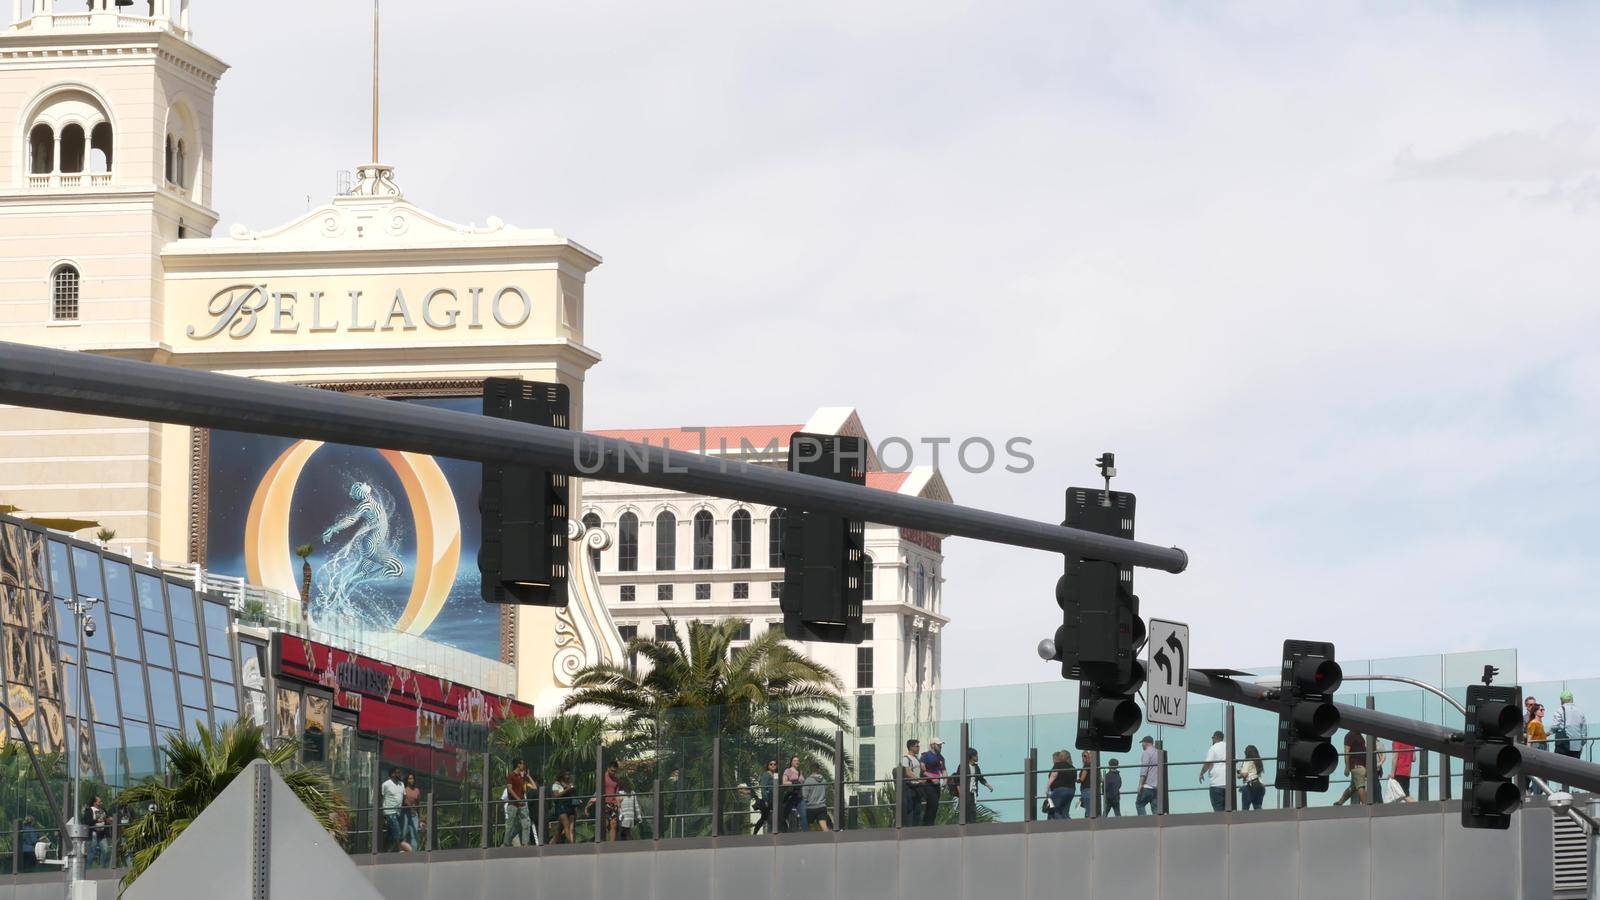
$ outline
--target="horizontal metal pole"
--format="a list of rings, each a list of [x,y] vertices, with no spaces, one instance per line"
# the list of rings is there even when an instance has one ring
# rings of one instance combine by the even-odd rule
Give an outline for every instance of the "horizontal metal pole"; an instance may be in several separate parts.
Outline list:
[[[299,438],[489,462],[536,464],[571,475],[836,514],[869,522],[1088,557],[1178,573],[1188,565],[1184,551],[1012,516],[684,451],[459,412],[241,377],[0,341],[0,403],[122,418]]]
[[[1343,704],[1336,704],[1341,716],[1341,727],[1393,740],[1398,739],[1423,749],[1466,759],[1460,731],[1403,717]],[[1552,752],[1523,746],[1519,774],[1535,775],[1570,786],[1600,792],[1600,764],[1586,762]],[[1201,672],[1189,670],[1191,690],[1204,696],[1274,712],[1280,710],[1280,702],[1268,697],[1269,689],[1256,684],[1223,678],[1212,678]]]

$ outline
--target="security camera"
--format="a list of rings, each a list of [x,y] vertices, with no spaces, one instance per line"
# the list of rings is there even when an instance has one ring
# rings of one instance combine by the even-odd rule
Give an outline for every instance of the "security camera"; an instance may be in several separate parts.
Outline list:
[[[1041,659],[1047,661],[1054,661],[1057,657],[1057,649],[1053,639],[1047,638],[1040,641],[1037,646],[1037,652]]]
[[[147,812],[152,813],[156,812],[158,806],[154,803],[150,803],[147,808]]]
[[[86,636],[91,637],[95,635],[96,631],[96,623],[93,615],[86,615],[84,623],[84,632]]]
[[[1555,792],[1548,795],[1547,801],[1551,809],[1557,812],[1564,812],[1572,807],[1573,801],[1573,796],[1568,792]]]

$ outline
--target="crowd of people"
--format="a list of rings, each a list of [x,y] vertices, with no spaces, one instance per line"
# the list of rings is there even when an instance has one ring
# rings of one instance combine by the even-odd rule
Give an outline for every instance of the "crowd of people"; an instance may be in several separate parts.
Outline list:
[[[906,740],[906,751],[899,764],[903,774],[904,796],[899,798],[903,827],[938,824],[943,795],[948,794],[952,800],[950,822],[957,822],[954,802],[964,803],[966,809],[965,821],[971,822],[977,819],[976,795],[980,787],[993,792],[993,787],[982,774],[977,748],[967,748],[967,772],[970,789],[963,798],[959,773],[951,769],[943,753],[943,740],[937,737],[930,740],[929,749],[923,752],[919,739]]]

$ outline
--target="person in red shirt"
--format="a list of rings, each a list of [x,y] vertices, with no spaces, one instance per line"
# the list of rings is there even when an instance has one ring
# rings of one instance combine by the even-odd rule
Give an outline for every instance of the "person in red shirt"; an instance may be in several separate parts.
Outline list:
[[[529,843],[528,836],[531,830],[531,821],[527,810],[526,795],[530,780],[525,760],[516,757],[506,779],[505,799],[506,828],[503,842],[505,846]]]
[[[1395,759],[1393,767],[1394,778],[1408,798],[1412,796],[1410,788],[1410,784],[1416,752],[1415,746],[1401,741],[1395,741],[1390,745]]]
[[[604,811],[606,840],[615,842],[617,838],[619,793],[618,761],[612,760],[602,773],[602,794],[604,802]],[[593,813],[594,799],[591,798],[586,807],[586,813]]]

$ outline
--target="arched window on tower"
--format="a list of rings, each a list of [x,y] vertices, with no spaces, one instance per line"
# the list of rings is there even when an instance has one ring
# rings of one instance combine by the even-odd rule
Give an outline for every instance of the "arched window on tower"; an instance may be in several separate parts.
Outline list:
[[[601,520],[598,514],[590,512],[584,515],[581,520],[586,530],[592,530],[601,528]],[[601,552],[598,548],[589,550],[593,571],[599,572],[601,568]]]
[[[776,508],[769,514],[768,527],[768,554],[769,558],[768,567],[779,568],[785,566],[782,555],[783,533],[785,525],[785,510],[781,508]]]
[[[49,124],[39,123],[32,128],[29,134],[29,173],[37,175],[49,175],[54,169],[55,134]]]
[[[639,525],[637,516],[631,512],[626,512],[619,518],[618,533],[618,570],[626,572],[638,571],[638,531]]]
[[[79,317],[80,273],[73,265],[61,265],[54,270],[51,277],[52,319],[56,321],[76,321]]]
[[[714,557],[714,517],[709,510],[701,510],[693,517],[693,567],[697,570],[708,570],[713,567]]]
[[[90,134],[90,162],[89,169],[91,173],[110,173],[113,159],[113,137],[111,125],[106,122],[101,122],[93,127]]]
[[[167,183],[174,183],[174,163],[175,141],[174,137],[170,133],[165,137],[164,156],[165,163],[164,170],[164,177]]]
[[[174,162],[174,178],[173,183],[179,187],[188,188],[187,155],[186,145],[184,139],[179,139],[176,144]]]
[[[656,518],[656,571],[672,571],[675,567],[676,543],[676,518],[670,511],[663,510]]]
[[[864,555],[863,566],[863,601],[869,601],[873,600],[874,588],[874,561],[870,555]]]
[[[86,139],[83,127],[74,123],[66,126],[61,130],[60,145],[60,171],[65,174],[81,173],[84,169]]]
[[[925,605],[925,571],[923,565],[919,562],[912,577],[913,606],[921,608]]]
[[[731,567],[735,569],[747,569],[751,567],[751,537],[752,519],[748,510],[741,509],[734,512],[732,519],[732,552]]]

